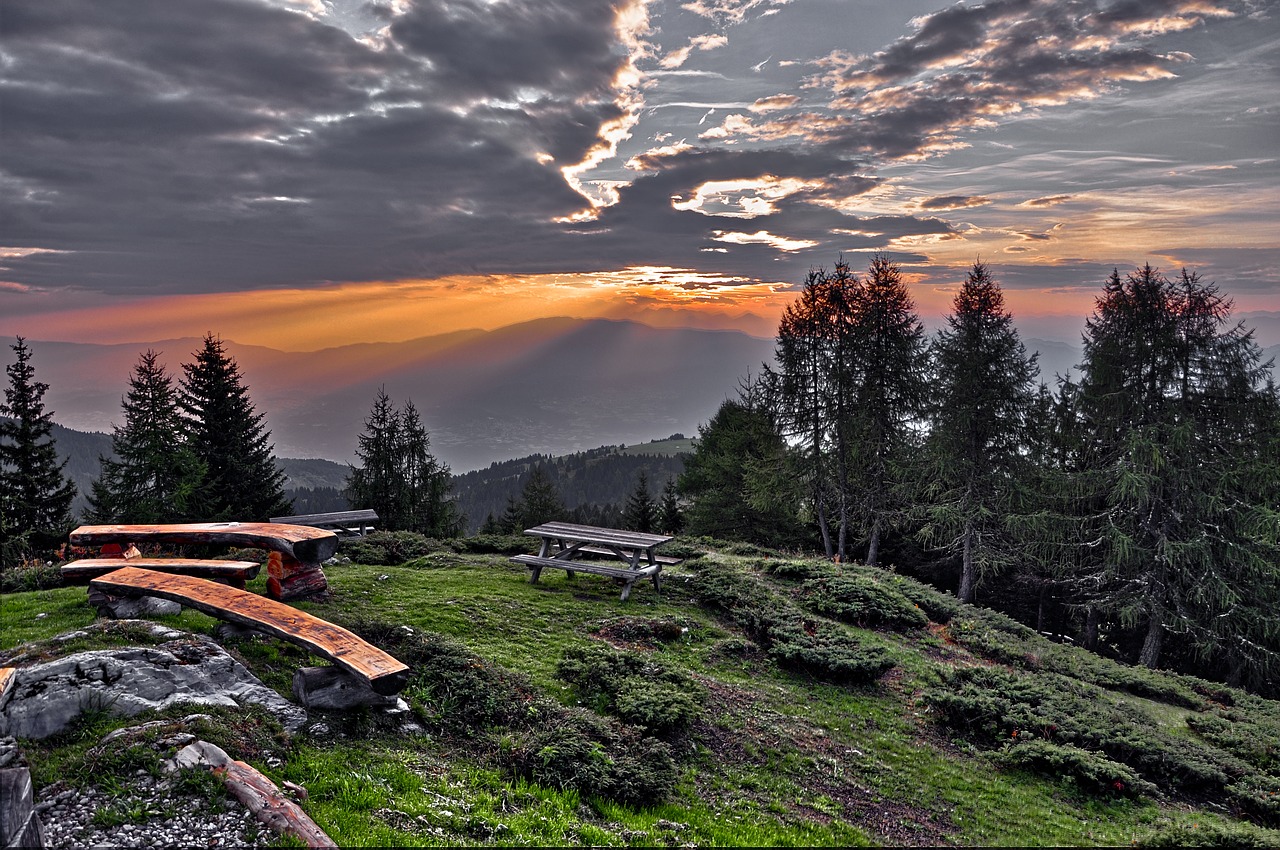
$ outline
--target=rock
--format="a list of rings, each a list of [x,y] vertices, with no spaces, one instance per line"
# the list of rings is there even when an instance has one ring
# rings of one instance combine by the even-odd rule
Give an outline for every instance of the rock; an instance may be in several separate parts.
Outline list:
[[[173,759],[167,760],[162,765],[163,770],[167,773],[175,772],[182,769],[201,767],[209,769],[224,767],[234,761],[225,751],[213,744],[198,740],[186,746],[175,755]]]
[[[34,793],[29,771],[26,767],[0,768],[0,847],[45,847],[45,842],[41,821],[34,811]]]
[[[272,637],[263,631],[233,623],[223,622],[215,626],[214,633],[215,638],[222,643],[230,640]]]
[[[303,667],[294,674],[292,690],[294,697],[307,708],[327,710],[346,710],[365,706],[395,710],[401,707],[401,701],[395,696],[385,696],[377,694],[366,681],[336,667]],[[407,704],[402,707],[407,710]]]
[[[144,619],[156,616],[177,614],[181,612],[182,606],[176,602],[151,596],[129,597],[116,597],[91,588],[88,594],[88,602],[97,608],[101,616],[119,619]]]
[[[0,734],[39,740],[62,731],[84,711],[103,710],[119,716],[133,716],[145,710],[159,710],[173,703],[236,706],[259,703],[273,712],[291,734],[306,722],[306,712],[269,689],[213,641],[195,638],[171,641],[156,647],[132,647],[76,653],[62,658],[17,669],[12,693],[0,714]]]

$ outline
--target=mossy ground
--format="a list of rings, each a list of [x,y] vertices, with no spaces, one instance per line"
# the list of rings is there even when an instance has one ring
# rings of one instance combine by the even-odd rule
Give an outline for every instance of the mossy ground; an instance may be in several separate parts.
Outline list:
[[[1191,719],[1217,711],[1182,680],[1141,671],[1132,675],[1032,637],[909,587],[907,606],[959,612],[953,623],[875,631],[858,627],[856,611],[841,609],[824,627],[889,658],[895,666],[875,681],[837,684],[783,668],[740,624],[741,616],[706,605],[699,575],[712,567],[759,584],[778,617],[798,616],[798,629],[812,628],[819,615],[805,605],[831,564],[721,551],[667,571],[661,597],[647,584],[637,586],[625,604],[614,582],[594,575],[545,574],[538,585],[503,556],[436,552],[395,567],[347,564],[326,568],[333,594],[298,606],[339,623],[378,622],[452,640],[493,669],[513,674],[543,697],[572,708],[583,694],[557,673],[564,656],[604,642],[656,660],[697,682],[702,710],[670,743],[681,777],[665,798],[634,805],[533,783],[503,768],[502,748],[519,745],[501,728],[446,732],[432,726],[409,736],[367,714],[332,719],[333,734],[282,741],[268,716],[224,717],[218,742],[275,779],[307,788],[306,811],[341,845],[643,845],[647,846],[982,845],[1052,846],[1129,844],[1177,835],[1184,844],[1198,836],[1280,840],[1280,834],[1233,818],[1231,813],[1187,793],[1137,797],[1085,788],[1075,779],[1006,766],[989,743],[944,724],[929,699],[956,669],[980,665],[1029,676],[1046,667],[1101,687],[1106,698],[1165,736],[1199,740]],[[94,621],[82,587],[4,595],[3,649],[32,644]],[[88,770],[89,742],[110,726],[139,722],[95,717],[76,733],[26,746],[38,784]],[[231,647],[265,682],[287,694],[295,668],[322,662],[279,640],[244,640]],[[1271,734],[1275,704],[1249,698],[1232,708],[1264,736]],[[210,634],[217,621],[190,611],[166,620],[167,624]],[[405,693],[419,717],[433,717],[432,692],[410,688]],[[1280,742],[1262,743],[1261,761],[1272,757]],[[78,649],[110,639],[96,636],[67,646]],[[884,581],[901,591],[903,579],[885,574]]]

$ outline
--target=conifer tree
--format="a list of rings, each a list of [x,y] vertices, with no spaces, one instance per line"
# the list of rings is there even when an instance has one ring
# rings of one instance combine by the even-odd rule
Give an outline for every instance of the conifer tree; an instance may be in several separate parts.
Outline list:
[[[523,519],[524,513],[523,503],[514,495],[508,495],[503,514],[498,523],[503,533],[510,535],[519,534],[525,527]]]
[[[35,380],[35,370],[31,363],[31,351],[22,336],[12,347],[17,359],[5,369],[9,379],[0,408],[0,516],[0,552],[7,567],[23,554],[51,549],[64,539],[71,527],[70,505],[75,495],[74,485],[64,476],[65,461],[59,464],[52,432],[53,412],[45,410],[43,398],[49,384]]]
[[[201,518],[196,512],[205,469],[187,445],[173,381],[155,351],[149,350],[141,355],[130,379],[128,392],[122,403],[125,424],[112,428],[112,458],[100,457],[100,473],[93,483],[87,520],[96,523],[115,523],[154,524],[192,521]]]
[[[436,459],[430,452],[429,436],[412,401],[407,399],[402,412],[400,459],[404,480],[406,528],[439,539],[454,537],[460,533],[463,522],[449,496],[452,480],[449,467]]]
[[[386,530],[398,530],[404,527],[400,454],[402,419],[384,387],[380,387],[365,423],[364,431],[359,435],[355,454],[360,464],[351,467],[347,477],[345,493],[350,504],[357,509],[373,509],[378,515],[380,524]]]
[[[624,521],[628,529],[639,532],[648,533],[653,532],[657,518],[657,507],[649,490],[647,473],[642,469],[638,475],[636,486],[629,495],[624,515]]]
[[[284,476],[275,463],[269,431],[264,426],[264,414],[257,413],[243,383],[237,364],[226,352],[222,340],[209,333],[204,339],[202,348],[194,353],[195,361],[183,365],[184,376],[181,382],[180,403],[185,415],[185,432],[188,445],[205,468],[205,477],[201,486],[199,511],[206,520],[264,521],[274,514],[288,514],[292,509],[284,494]]]
[[[684,529],[684,517],[680,506],[678,492],[675,478],[669,478],[665,484],[659,504],[658,517],[658,525],[664,533],[673,535],[680,534]]]
[[[1187,271],[1174,283],[1148,265],[1123,279],[1114,271],[1086,325],[1084,370],[1074,410],[1079,472],[1075,475],[1080,520],[1096,553],[1081,581],[1091,589],[1091,602],[1116,623],[1142,631],[1138,662],[1151,668],[1160,664],[1167,634],[1205,659],[1228,644],[1236,678],[1264,676],[1276,671],[1280,634],[1271,611],[1278,602],[1276,505],[1267,501],[1268,484],[1256,489],[1249,483],[1275,479],[1276,460],[1258,451],[1269,442],[1277,396],[1252,336],[1241,325],[1229,326],[1230,302]]]
[[[559,489],[547,473],[542,463],[532,467],[524,484],[520,500],[521,510],[521,521],[524,527],[530,527],[562,518],[567,512]],[[519,528],[512,533],[518,533]]]
[[[931,428],[923,468],[923,506],[927,520],[922,530],[925,540],[961,558],[958,598],[971,602],[980,578],[1003,569],[1011,560],[1015,544],[1008,525],[1011,514],[1024,510],[1029,474],[1026,451],[1031,440],[1030,427],[1035,410],[1035,356],[1028,356],[1004,304],[1002,292],[985,265],[979,262],[972,266],[947,318],[947,328],[939,331],[931,349],[934,393],[930,407]]]
[[[916,445],[915,423],[923,407],[925,391],[924,370],[926,363],[923,330],[900,269],[884,256],[875,256],[856,290],[853,327],[855,365],[849,415],[852,436],[848,441],[856,509],[868,542],[867,564],[878,565],[882,536],[904,516],[909,504],[906,491],[909,454]]]

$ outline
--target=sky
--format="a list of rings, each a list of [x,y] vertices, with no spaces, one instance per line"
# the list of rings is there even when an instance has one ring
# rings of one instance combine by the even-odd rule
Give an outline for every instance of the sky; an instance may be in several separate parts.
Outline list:
[[[989,263],[1025,333],[1075,339],[1108,273],[1148,263],[1172,273],[1184,266],[1219,284],[1240,311],[1280,311],[1280,2],[1266,0],[522,0],[5,0],[0,4],[0,333],[42,340],[121,342],[216,334],[235,341],[300,352],[360,341],[394,341],[556,315],[634,319],[656,325],[735,328],[768,337],[809,271],[843,258],[857,269],[882,252],[901,265],[926,323],[945,313],[969,263]]]

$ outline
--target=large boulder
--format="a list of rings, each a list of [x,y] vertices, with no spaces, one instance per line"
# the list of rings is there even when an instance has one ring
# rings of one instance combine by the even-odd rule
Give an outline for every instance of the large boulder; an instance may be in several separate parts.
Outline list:
[[[298,731],[306,721],[306,712],[271,690],[213,641],[195,635],[149,647],[130,647],[80,652],[54,660],[18,668],[13,685],[0,702],[0,736],[9,735],[19,738],[41,739],[62,732],[83,712],[105,710],[115,715],[132,716],[148,710],[159,710],[176,703],[234,707],[260,703],[274,713],[290,733]]]

